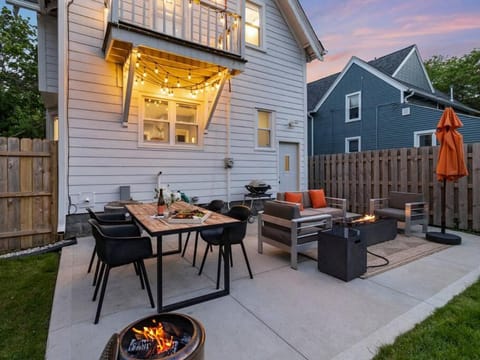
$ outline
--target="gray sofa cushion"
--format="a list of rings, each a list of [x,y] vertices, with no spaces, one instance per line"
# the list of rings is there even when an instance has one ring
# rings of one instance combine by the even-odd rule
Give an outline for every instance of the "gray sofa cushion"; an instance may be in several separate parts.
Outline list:
[[[388,207],[391,208],[400,209],[405,210],[405,204],[407,203],[418,202],[422,202],[423,200],[423,194],[419,193],[396,192],[393,191],[389,193],[388,203]]]
[[[332,216],[332,218],[339,218],[343,217],[343,213],[342,209],[330,207],[325,207],[323,208],[306,208],[302,211],[301,212],[301,216],[309,216],[323,214],[327,214]]]
[[[278,217],[289,220],[293,219],[300,218],[301,214],[300,213],[299,207],[294,204],[283,201],[266,201],[264,204],[264,213],[270,215]]]

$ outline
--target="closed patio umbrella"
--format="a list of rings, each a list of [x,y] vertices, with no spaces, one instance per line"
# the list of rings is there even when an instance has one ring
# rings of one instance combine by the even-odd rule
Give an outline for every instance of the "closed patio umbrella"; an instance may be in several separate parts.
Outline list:
[[[464,176],[469,175],[465,163],[463,144],[463,136],[456,130],[464,125],[462,123],[451,107],[447,107],[443,113],[437,125],[436,137],[440,144],[440,148],[436,171],[438,181],[443,181],[441,203],[442,208],[441,221],[441,232],[427,232],[426,236],[427,240],[454,245],[462,243],[459,236],[445,233],[446,191],[446,181],[453,182]]]

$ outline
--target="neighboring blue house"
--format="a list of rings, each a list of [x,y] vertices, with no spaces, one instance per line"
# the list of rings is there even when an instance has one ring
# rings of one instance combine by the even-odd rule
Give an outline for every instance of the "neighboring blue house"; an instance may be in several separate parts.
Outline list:
[[[412,45],[406,48],[374,60],[367,62],[353,56],[342,72],[308,83],[308,149],[310,155],[351,152],[382,149],[436,145],[435,129],[445,107],[452,107],[465,125],[459,130],[463,135],[465,143],[480,142],[480,112],[452,99],[453,91],[450,97],[433,88],[416,45]]]

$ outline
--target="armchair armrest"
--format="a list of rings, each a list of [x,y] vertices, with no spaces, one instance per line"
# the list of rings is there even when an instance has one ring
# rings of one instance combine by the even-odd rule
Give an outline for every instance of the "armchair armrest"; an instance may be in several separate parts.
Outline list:
[[[422,217],[428,216],[428,203],[426,202],[412,202],[410,203],[406,203],[405,206],[405,214],[406,218],[415,219],[424,218]]]
[[[388,207],[388,198],[374,198],[369,200],[369,214],[372,215],[373,215],[375,210],[383,208]]]
[[[345,216],[347,208],[347,200],[343,198],[329,197],[326,196],[325,198],[329,207],[337,208],[342,210],[344,215]]]
[[[315,215],[298,218],[290,220],[291,222],[291,226],[292,230],[299,231],[310,229],[312,228],[316,228],[316,231],[319,231],[318,228],[322,228],[323,230],[327,230],[332,228],[332,216],[327,214],[320,215]]]

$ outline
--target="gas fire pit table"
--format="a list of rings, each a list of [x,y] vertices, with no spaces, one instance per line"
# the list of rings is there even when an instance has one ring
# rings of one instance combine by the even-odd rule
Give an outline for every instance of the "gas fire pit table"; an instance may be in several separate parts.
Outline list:
[[[395,239],[397,235],[397,220],[392,218],[361,217],[363,218],[356,218],[348,219],[344,224],[345,226],[359,230],[361,239],[366,242],[367,247],[378,243]]]

